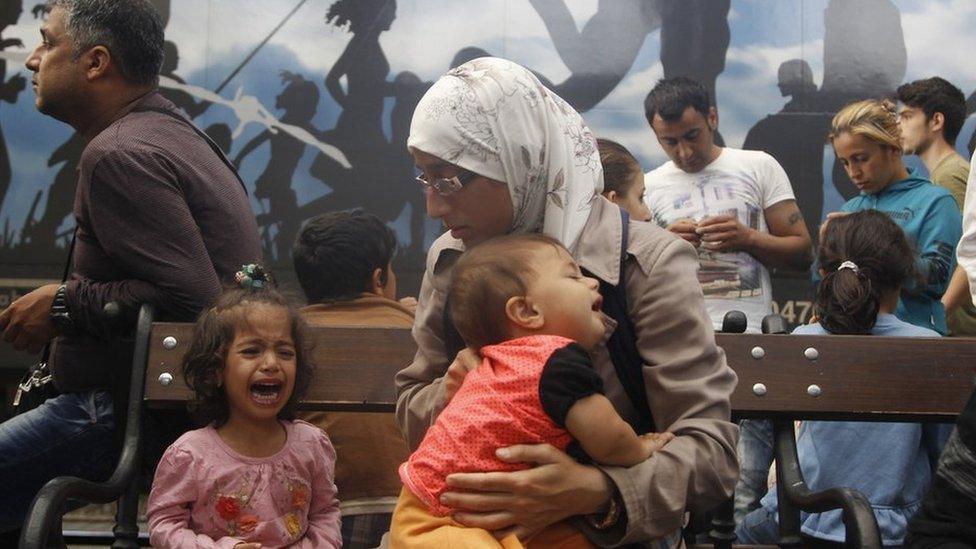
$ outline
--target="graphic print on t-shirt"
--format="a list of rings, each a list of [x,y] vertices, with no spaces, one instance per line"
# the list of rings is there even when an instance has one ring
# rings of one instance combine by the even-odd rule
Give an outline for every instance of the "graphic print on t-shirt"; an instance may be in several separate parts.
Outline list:
[[[655,222],[664,227],[683,220],[690,220],[697,223],[708,217],[728,214],[734,216],[743,224],[759,231],[762,212],[758,205],[761,195],[752,181],[736,178],[726,173],[701,173],[690,189],[685,185],[663,185],[654,189],[654,199],[651,205]],[[700,264],[698,278],[706,299],[735,299],[751,297],[763,296],[762,271],[763,267],[757,259],[745,252],[709,252],[704,245],[698,248]]]

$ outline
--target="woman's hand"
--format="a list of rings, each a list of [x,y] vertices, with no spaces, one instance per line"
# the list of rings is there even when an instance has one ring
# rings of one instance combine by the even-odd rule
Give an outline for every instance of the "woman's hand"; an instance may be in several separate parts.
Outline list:
[[[444,377],[443,387],[444,393],[444,406],[446,406],[460,388],[467,373],[475,369],[480,364],[481,360],[480,356],[473,350],[469,348],[466,348],[459,352],[455,359],[449,367]]]
[[[460,473],[449,475],[447,479],[448,488],[464,490],[442,494],[441,502],[456,509],[453,518],[466,526],[483,528],[492,531],[497,539],[514,534],[522,541],[553,524],[572,516],[589,514],[605,511],[613,492],[612,484],[609,478],[597,468],[580,464],[563,452],[548,444],[536,445],[518,445],[500,449],[495,454],[507,463],[528,463],[535,466],[530,469],[512,472]]]

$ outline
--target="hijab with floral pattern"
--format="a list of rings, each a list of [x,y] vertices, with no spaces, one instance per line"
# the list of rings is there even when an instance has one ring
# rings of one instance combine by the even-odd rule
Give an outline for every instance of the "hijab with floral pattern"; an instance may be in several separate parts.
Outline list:
[[[470,61],[448,72],[431,87],[417,105],[411,124],[408,147],[422,151],[482,176],[506,183],[513,203],[514,217],[510,233],[541,232],[558,240],[571,250],[581,234],[594,200],[603,190],[603,174],[595,138],[578,113],[562,99],[542,85],[530,71],[510,61],[486,57]]]

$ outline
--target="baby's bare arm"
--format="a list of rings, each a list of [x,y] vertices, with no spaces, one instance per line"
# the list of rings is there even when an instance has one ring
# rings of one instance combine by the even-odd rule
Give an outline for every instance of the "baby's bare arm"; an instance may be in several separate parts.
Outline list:
[[[570,409],[566,417],[566,430],[579,442],[586,453],[597,462],[604,465],[625,466],[632,466],[644,461],[674,437],[672,433],[649,433],[639,437],[632,427],[620,417],[608,399],[603,394],[594,394],[577,401]]]

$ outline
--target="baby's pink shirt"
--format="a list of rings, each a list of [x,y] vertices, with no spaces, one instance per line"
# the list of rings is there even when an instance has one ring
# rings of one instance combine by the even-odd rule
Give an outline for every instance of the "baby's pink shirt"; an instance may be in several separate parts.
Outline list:
[[[459,472],[502,472],[528,469],[529,464],[504,462],[495,455],[496,449],[519,444],[550,444],[563,451],[573,439],[567,430],[555,424],[543,408],[540,398],[540,381],[544,368],[555,352],[573,343],[571,339],[550,335],[533,335],[481,348],[483,361],[477,368],[467,374],[461,387],[427,432],[419,447],[399,469],[402,482],[436,516],[447,516],[454,510],[440,502],[440,496],[447,491],[446,476]]]
[[[241,542],[260,542],[265,549],[278,547],[341,548],[340,512],[334,479],[335,452],[326,434],[320,429],[304,421],[283,421],[287,439],[282,449],[271,457],[259,458],[244,457],[229,448],[212,426],[187,432],[167,449],[158,466],[150,494],[147,511],[151,545],[161,548],[230,548]]]

